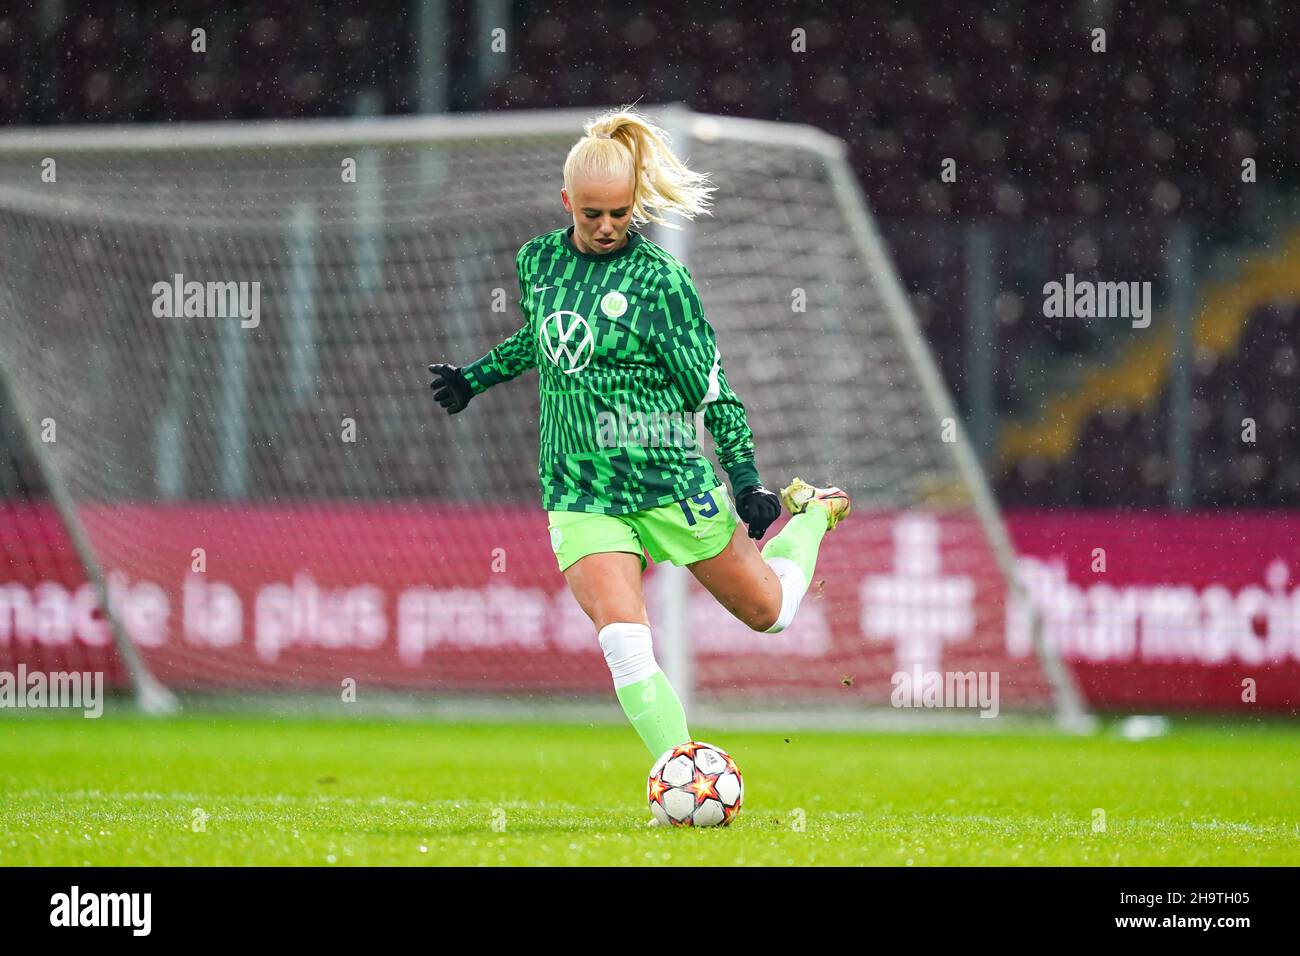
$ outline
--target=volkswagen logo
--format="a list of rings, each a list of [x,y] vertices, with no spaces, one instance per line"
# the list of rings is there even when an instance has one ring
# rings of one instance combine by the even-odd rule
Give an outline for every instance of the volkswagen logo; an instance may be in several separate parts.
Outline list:
[[[561,310],[550,314],[542,322],[539,331],[539,342],[542,353],[565,374],[573,374],[587,367],[594,353],[594,341],[591,327],[584,317],[573,311]]]

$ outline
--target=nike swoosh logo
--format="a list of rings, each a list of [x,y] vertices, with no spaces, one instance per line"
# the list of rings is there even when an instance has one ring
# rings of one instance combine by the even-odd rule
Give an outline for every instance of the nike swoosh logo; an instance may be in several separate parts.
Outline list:
[[[534,292],[538,292],[543,291],[547,289],[553,288],[553,286],[547,285],[545,286],[534,286],[533,289]]]

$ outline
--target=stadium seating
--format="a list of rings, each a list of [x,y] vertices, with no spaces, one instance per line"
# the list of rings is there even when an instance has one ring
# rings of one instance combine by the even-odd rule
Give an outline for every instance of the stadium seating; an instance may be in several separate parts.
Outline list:
[[[1235,356],[1222,363],[1209,354],[1197,356],[1192,375],[1193,503],[1200,507],[1289,507],[1300,504],[1300,470],[1295,451],[1300,447],[1300,358],[1297,353],[1300,329],[1300,300],[1259,306],[1250,316]],[[1167,503],[1170,387],[1166,386],[1144,414],[1111,408],[1091,415],[1084,425],[1075,456],[1049,470],[1035,461],[1023,460],[1000,477],[998,492],[1003,504],[1054,505],[1062,504],[1160,506]]]

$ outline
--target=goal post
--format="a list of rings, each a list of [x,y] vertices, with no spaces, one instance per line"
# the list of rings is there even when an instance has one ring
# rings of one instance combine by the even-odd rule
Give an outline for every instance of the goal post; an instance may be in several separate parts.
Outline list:
[[[46,418],[58,424],[58,443],[31,442],[63,518],[141,667],[171,691],[372,691],[442,698],[608,699],[608,677],[592,630],[556,572],[536,483],[538,394],[533,373],[489,391],[456,417],[441,415],[428,397],[426,363],[468,363],[520,327],[514,257],[524,240],[565,224],[558,198],[562,160],[593,110],[377,119],[0,132],[0,257],[0,371],[25,429]],[[771,486],[799,477],[851,491],[855,514],[825,540],[816,580],[794,625],[779,635],[753,634],[728,615],[685,573],[650,572],[645,585],[660,653],[694,712],[739,715],[773,709],[832,720],[930,704],[898,688],[933,673],[989,676],[1004,711],[1051,713],[1069,727],[1086,724],[1087,711],[1018,588],[1015,561],[1001,518],[838,140],[810,127],[696,114],[673,106],[645,109],[675,135],[679,150],[718,185],[714,212],[679,230],[647,230],[690,268],[718,338],[728,378],[746,404],[761,473]]]
[[[94,590],[98,605],[104,609],[104,619],[116,653],[126,674],[134,701],[142,712],[152,715],[174,714],[179,708],[177,698],[154,678],[113,607],[98,556],[86,538],[82,524],[77,517],[76,506],[63,485],[60,474],[40,448],[35,415],[24,404],[22,396],[11,388],[16,376],[7,371],[5,356],[0,351],[0,416],[4,416],[0,428],[11,432],[10,439],[23,444],[25,454],[35,463],[46,486],[50,504],[54,507],[76,558]],[[17,637],[18,613],[11,597],[5,604],[4,635],[13,643]]]

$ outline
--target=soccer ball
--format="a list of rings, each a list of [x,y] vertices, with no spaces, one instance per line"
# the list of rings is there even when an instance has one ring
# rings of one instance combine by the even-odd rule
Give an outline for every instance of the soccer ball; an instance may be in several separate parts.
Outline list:
[[[691,741],[669,749],[656,762],[650,772],[647,785],[647,796],[652,814],[659,823],[676,826],[724,826],[730,824],[740,811],[743,797],[743,782],[741,773],[731,756],[721,749],[706,743]]]

